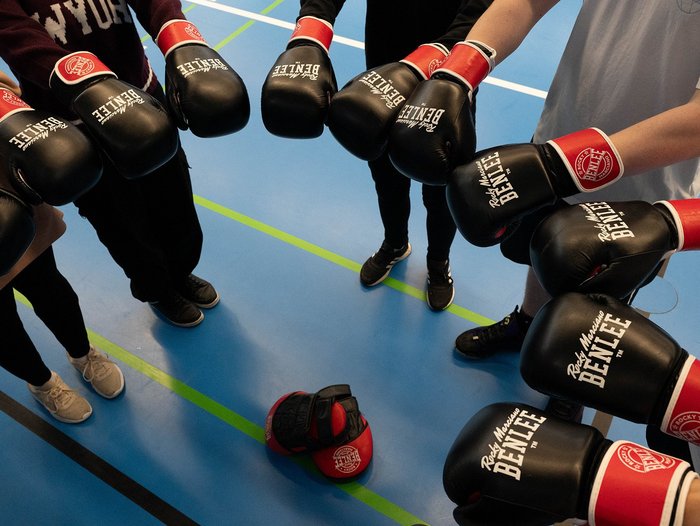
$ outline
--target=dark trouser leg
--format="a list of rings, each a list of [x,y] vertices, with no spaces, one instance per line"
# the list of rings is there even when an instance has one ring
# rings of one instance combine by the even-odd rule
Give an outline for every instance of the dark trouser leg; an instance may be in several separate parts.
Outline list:
[[[448,207],[446,197],[446,187],[440,186],[422,185],[422,192],[423,202],[427,212],[426,224],[428,245],[427,258],[436,261],[444,261],[449,259],[450,249],[456,233],[456,226]]]
[[[384,228],[384,238],[392,248],[400,248],[408,242],[408,222],[410,214],[410,179],[404,176],[393,167],[387,155],[383,155],[379,159],[368,162],[372,177],[374,181],[377,195],[380,214]]]
[[[43,384],[51,378],[51,372],[44,363],[36,348],[26,332],[17,312],[13,289],[9,284],[0,291],[0,317],[3,321],[3,336],[0,342],[0,366],[15,376],[33,385],[38,386]]]
[[[72,357],[82,357],[89,351],[89,342],[82,313],[80,307],[78,297],[71,285],[59,271],[56,264],[52,248],[50,247],[29,265],[12,281],[11,285],[28,299],[32,305],[35,313],[49,329]]]

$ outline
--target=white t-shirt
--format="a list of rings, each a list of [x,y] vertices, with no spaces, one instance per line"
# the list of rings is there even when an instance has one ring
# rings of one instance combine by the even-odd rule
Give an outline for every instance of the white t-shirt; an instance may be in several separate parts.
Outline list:
[[[584,0],[548,94],[534,140],[539,143],[594,125],[609,135],[656,114],[688,102],[696,89],[700,89],[700,0]],[[573,196],[566,201],[574,202],[600,200],[641,200],[650,201],[695,197],[700,194],[700,159],[695,159],[622,179],[602,190]]]

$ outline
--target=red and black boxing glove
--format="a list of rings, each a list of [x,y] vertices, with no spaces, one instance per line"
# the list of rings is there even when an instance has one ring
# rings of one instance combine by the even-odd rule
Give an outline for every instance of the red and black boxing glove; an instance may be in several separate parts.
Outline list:
[[[293,392],[281,397],[270,410],[266,418],[265,429],[266,444],[275,452],[285,455],[300,453],[310,453],[315,464],[324,475],[336,479],[342,479],[354,477],[360,474],[368,467],[373,455],[373,446],[371,430],[367,421],[361,413],[356,398],[352,395],[348,385],[341,384],[327,387],[315,393]]]
[[[0,155],[6,163],[11,185],[29,204],[47,203],[58,206],[72,202],[93,187],[101,178],[103,167],[99,155],[90,140],[74,125],[62,118],[34,109],[8,89],[0,87]]]
[[[409,97],[419,83],[429,78],[431,73],[440,65],[447,55],[447,50],[442,44],[433,43],[422,45],[400,61],[387,64],[366,71],[352,79],[332,97],[327,122],[328,128],[341,145],[351,153],[364,160],[374,160],[383,154],[387,146],[390,132],[399,113]]]
[[[491,148],[477,153],[473,160],[456,168],[450,175],[447,186],[447,198],[449,207],[460,233],[472,244],[483,247],[495,245],[507,238],[522,217],[544,206],[554,204],[558,198],[566,197],[582,192],[593,192],[614,183],[624,174],[623,162],[609,137],[599,129],[589,128],[551,140],[544,144],[513,144]]]
[[[388,151],[391,162],[399,172],[412,179],[430,185],[445,185],[451,172],[455,167],[472,159],[476,148],[476,135],[472,104],[475,90],[493,68],[496,51],[477,41],[465,41],[455,44],[444,61],[432,74],[430,79],[418,85],[400,111],[390,133]]]
[[[79,51],[70,54],[57,61],[49,80],[50,87],[58,99],[80,118],[99,147],[124,177],[131,179],[141,177],[160,167],[172,158],[178,150],[179,140],[177,130],[167,111],[155,98],[143,91],[118,79],[116,75],[91,52]]]
[[[464,526],[516,525],[521,526],[546,526],[571,518],[583,519],[598,526],[677,526],[683,523],[684,508],[690,485],[698,476],[687,462],[654,451],[628,441],[610,442],[594,427],[555,418],[542,411],[523,404],[499,403],[482,408],[467,422],[449,451],[443,471],[443,483],[448,497],[457,504],[454,514],[457,523]]]
[[[293,138],[316,138],[323,133],[331,98],[337,92],[337,85],[329,54],[329,49],[333,36],[333,27],[329,22],[312,16],[306,16],[298,19],[285,51],[280,55],[268,74],[262,88],[261,105],[263,123],[269,132],[280,137]]]
[[[530,243],[530,260],[534,271],[543,287],[553,296],[572,291],[585,293],[598,292],[611,295],[620,299],[626,297],[653,275],[661,262],[671,253],[700,249],[700,199],[662,201],[652,204],[640,201],[622,202],[591,202],[568,206],[555,212],[540,222],[533,234]]]
[[[197,137],[215,137],[234,133],[244,128],[250,117],[250,105],[247,90],[243,81],[234,69],[213,49],[208,45],[195,25],[186,20],[171,20],[161,27],[155,40],[166,60],[166,90],[167,100],[179,127],[183,130],[190,129]]]

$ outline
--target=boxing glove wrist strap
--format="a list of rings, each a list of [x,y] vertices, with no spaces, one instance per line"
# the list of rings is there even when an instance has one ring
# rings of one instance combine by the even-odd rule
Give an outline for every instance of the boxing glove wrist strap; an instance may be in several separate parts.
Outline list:
[[[436,69],[441,65],[448,53],[447,49],[444,45],[437,43],[431,43],[422,45],[400,61],[413,69],[413,70],[426,81]]]
[[[689,355],[677,379],[674,390],[668,403],[661,425],[661,430],[665,433],[678,437],[693,444],[700,445],[700,402],[700,361]]]
[[[464,41],[455,44],[447,57],[440,67],[432,74],[435,75],[442,73],[456,78],[466,85],[473,92],[477,87],[488,75],[495,65],[494,59],[496,55],[496,51],[489,48],[480,42],[472,41]]]
[[[104,65],[97,56],[92,53],[84,51],[78,51],[65,56],[57,61],[51,76],[56,76],[61,82],[67,85],[73,85],[81,83],[89,79],[108,75],[116,77],[116,74]]]
[[[589,192],[601,189],[613,183],[623,175],[624,169],[622,161],[619,154],[607,135],[597,128],[588,128],[546,142],[555,149],[564,163],[575,185],[580,192]]]
[[[292,42],[304,40],[313,42],[321,46],[328,55],[333,36],[333,27],[329,22],[315,17],[308,16],[298,19],[294,30],[291,36],[288,45],[288,49]]]
[[[631,442],[617,441],[612,444],[606,452],[602,460],[592,487],[588,510],[589,524],[597,526],[611,526],[621,524],[627,524],[639,526],[681,526],[685,501],[692,480],[697,476],[688,463],[676,458],[667,456]]]
[[[194,24],[186,20],[177,19],[171,20],[163,25],[156,36],[156,43],[162,53],[166,58],[171,51],[178,47],[189,44],[208,45],[201,34]]]
[[[694,198],[689,199],[662,201],[655,202],[655,205],[664,207],[672,217],[678,238],[677,243],[676,251],[692,250],[696,250],[700,249],[700,199]]]
[[[1,122],[10,116],[21,111],[29,111],[34,110],[28,104],[16,95],[10,89],[0,87],[0,122]]]

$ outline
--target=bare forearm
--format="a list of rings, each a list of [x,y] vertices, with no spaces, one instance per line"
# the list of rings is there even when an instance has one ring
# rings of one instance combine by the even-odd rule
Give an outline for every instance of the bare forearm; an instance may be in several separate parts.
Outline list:
[[[694,95],[688,103],[649,118],[610,136],[624,163],[625,176],[633,175],[700,156],[700,90],[696,90]]]
[[[700,480],[695,480],[692,484],[687,498],[683,523],[683,526],[696,526],[700,521]]]
[[[498,64],[516,50],[533,27],[546,13],[550,9],[556,4],[558,0],[495,0],[474,25],[468,35],[467,39],[483,42],[498,52],[495,59]]]

